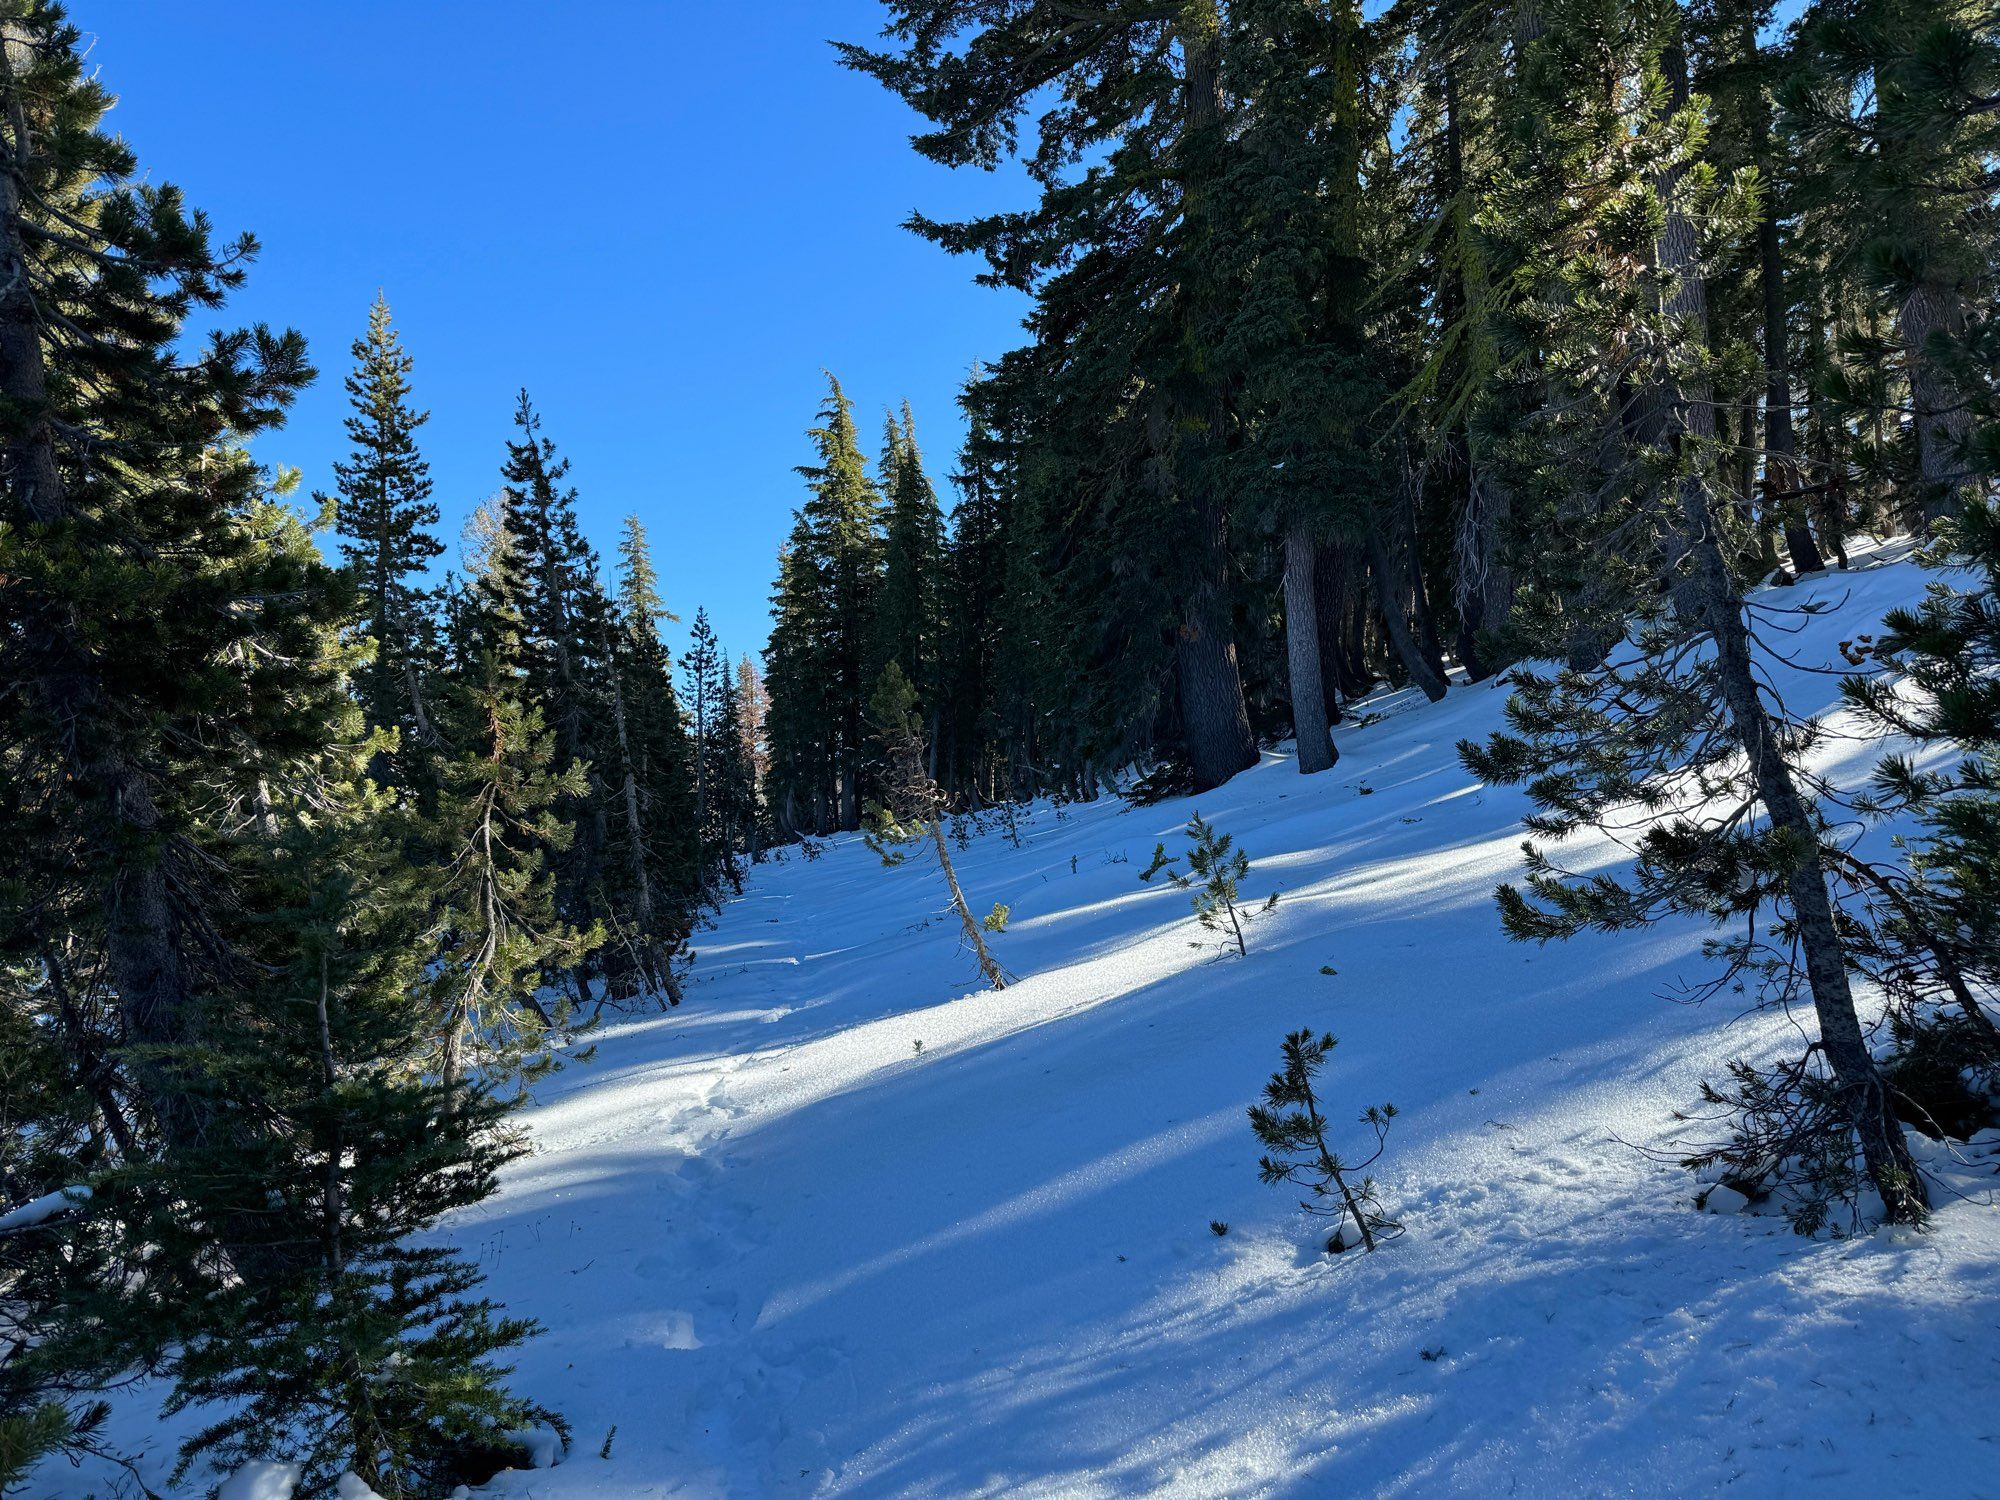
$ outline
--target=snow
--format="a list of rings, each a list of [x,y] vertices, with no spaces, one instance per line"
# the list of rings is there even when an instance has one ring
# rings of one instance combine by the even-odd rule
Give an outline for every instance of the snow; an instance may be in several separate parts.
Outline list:
[[[41,1196],[0,1215],[0,1233],[25,1229],[40,1224],[69,1209],[91,1201],[92,1189],[85,1185],[75,1185],[56,1190]]]
[[[1522,795],[1474,783],[1452,748],[1499,726],[1505,688],[1481,683],[1431,706],[1406,693],[1367,705],[1380,718],[1336,730],[1340,765],[1308,780],[1281,754],[1194,803],[1035,807],[1014,845],[994,826],[955,856],[970,901],[1014,911],[994,951],[1019,982],[987,993],[923,862],[888,870],[855,839],[757,869],[706,938],[683,1006],[596,1032],[598,1059],[545,1080],[524,1117],[537,1149],[448,1234],[487,1271],[490,1293],[549,1330],[514,1356],[516,1389],[564,1413],[575,1431],[565,1462],[501,1475],[479,1494],[569,1496],[1623,1495],[1989,1492],[1999,1427],[2000,1225],[1990,1202],[2000,1134],[1922,1155],[1949,1184],[1932,1231],[1802,1240],[1771,1215],[1697,1212],[1702,1184],[1653,1156],[1727,1059],[1796,1045],[1788,1020],[1666,998],[1710,971],[1693,922],[1536,949],[1505,941],[1491,889],[1520,870]],[[1287,1032],[1303,1024],[1340,1037],[1321,1090],[1351,1152],[1369,1144],[1360,1109],[1392,1100],[1400,1110],[1373,1176],[1403,1236],[1377,1254],[1324,1254],[1327,1226],[1260,1181],[1247,1119]],[[1173,847],[1194,806],[1250,853],[1246,903],[1285,898],[1251,929],[1247,960],[1202,941],[1185,892],[1137,881],[1156,840]],[[1922,587],[1914,565],[1881,561],[1769,596],[1835,606],[1783,642],[1774,676],[1796,709],[1832,709],[1837,679],[1804,671]],[[1830,736],[1820,769],[1849,782],[1865,776],[1878,745]],[[1572,868],[1614,866],[1612,843],[1567,845]],[[162,1432],[141,1468],[164,1473],[172,1445]]]
[[[562,1456],[563,1444],[559,1434],[545,1425],[506,1433],[507,1438],[519,1446],[528,1457],[531,1469],[545,1469],[554,1467]]]
[[[336,1485],[336,1500],[382,1500],[382,1498],[369,1484],[350,1472],[342,1475]]]
[[[217,1500],[290,1500],[301,1475],[300,1466],[290,1463],[260,1460],[245,1463],[224,1481],[217,1492]],[[342,1500],[357,1500],[349,1496],[344,1484],[341,1491]]]

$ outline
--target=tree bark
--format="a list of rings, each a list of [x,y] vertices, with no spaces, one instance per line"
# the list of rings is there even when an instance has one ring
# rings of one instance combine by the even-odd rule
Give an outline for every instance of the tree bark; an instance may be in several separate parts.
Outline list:
[[[1922,280],[1907,293],[1899,310],[1899,332],[1906,351],[1922,482],[1921,519],[1927,531],[1938,521],[1959,514],[1970,476],[1961,450],[1970,433],[1970,410],[1954,390],[1950,377],[1924,349],[1934,334],[1953,336],[1964,331],[1965,306],[1956,289]]]
[[[1927,1195],[1862,1032],[1849,982],[1845,951],[1835,920],[1818,830],[1759,692],[1743,598],[1720,544],[1705,467],[1716,429],[1711,393],[1702,383],[1681,384],[1668,369],[1661,380],[1669,398],[1670,440],[1682,449],[1682,474],[1677,483],[1677,542],[1690,574],[1674,595],[1683,619],[1703,625],[1715,644],[1717,677],[1725,708],[1773,830],[1788,835],[1794,860],[1785,881],[1825,1055],[1870,1175],[1891,1222],[1916,1223],[1926,1217]],[[1666,221],[1657,254],[1660,267],[1672,281],[1673,295],[1662,309],[1706,335],[1706,300],[1695,229],[1679,206],[1678,180],[1665,182]],[[1685,57],[1676,46],[1669,60],[1678,67],[1677,92],[1685,93]]]
[[[1314,578],[1315,546],[1307,529],[1299,523],[1285,534],[1283,586],[1285,603],[1285,629],[1298,769],[1304,775],[1330,769],[1338,757],[1329,733],[1320,650],[1320,634]]]
[[[1206,479],[1192,475],[1183,461],[1176,476],[1193,521],[1191,575],[1181,623],[1178,663],[1182,726],[1196,791],[1210,789],[1256,763],[1257,755],[1237,663],[1229,600],[1228,516],[1223,502]],[[1184,216],[1198,237],[1208,227],[1210,158],[1221,146],[1223,103],[1220,70],[1220,22],[1215,0],[1183,0],[1175,26],[1184,57],[1182,150],[1185,191]],[[1212,377],[1190,369],[1182,383],[1191,389],[1177,397],[1179,431],[1202,430],[1204,448],[1220,448],[1225,418],[1223,398]],[[1212,289],[1199,284],[1184,292],[1189,344],[1200,345],[1212,314]],[[1196,482],[1204,487],[1199,496],[1188,494]]]
[[[928,829],[941,870],[945,877],[955,909],[960,917],[964,936],[973,949],[983,976],[993,990],[1003,990],[1007,985],[1006,975],[985,944],[981,925],[973,916],[956,876],[940,819],[933,817],[927,820]]]
[[[1368,539],[1369,570],[1374,584],[1377,605],[1392,647],[1412,681],[1434,703],[1446,695],[1447,685],[1442,671],[1427,658],[1412,631],[1410,620],[1405,612],[1406,584],[1379,532],[1371,527]]]
[[[1763,350],[1766,378],[1765,419],[1765,471],[1767,502],[1776,505],[1795,572],[1801,575],[1825,570],[1825,562],[1809,527],[1799,493],[1801,482],[1794,430],[1788,356],[1788,325],[1781,238],[1776,206],[1767,190],[1757,230],[1763,299]],[[1768,182],[1770,173],[1768,106],[1760,86],[1752,89],[1749,126],[1752,158]],[[1758,54],[1755,22],[1743,28],[1747,62],[1754,68]]]

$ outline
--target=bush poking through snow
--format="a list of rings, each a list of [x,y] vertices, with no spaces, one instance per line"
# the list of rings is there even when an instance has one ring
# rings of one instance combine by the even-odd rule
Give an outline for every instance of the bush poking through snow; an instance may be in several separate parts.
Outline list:
[[[1157,843],[1152,860],[1139,877],[1142,883],[1163,872],[1174,885],[1193,892],[1192,906],[1203,928],[1224,934],[1235,943],[1241,956],[1248,956],[1243,926],[1254,914],[1240,905],[1240,884],[1249,874],[1250,867],[1246,852],[1234,846],[1232,835],[1221,834],[1196,811],[1186,828],[1190,844],[1185,856],[1189,871],[1186,875],[1176,870],[1162,843]],[[1278,894],[1274,891],[1254,915],[1266,914],[1277,905]]]
[[[1252,1128],[1268,1153],[1260,1159],[1261,1177],[1268,1184],[1289,1183],[1303,1187],[1312,1195],[1299,1201],[1306,1213],[1340,1220],[1326,1246],[1333,1253],[1359,1244],[1366,1252],[1401,1234],[1403,1228],[1381,1209],[1372,1178],[1356,1177],[1380,1158],[1395,1109],[1391,1104],[1367,1107],[1360,1119],[1374,1135],[1373,1150],[1363,1159],[1347,1163],[1332,1151],[1326,1137],[1326,1122],[1312,1083],[1337,1043],[1334,1037],[1302,1029],[1287,1036],[1283,1044],[1284,1065],[1267,1082],[1264,1103],[1248,1110]]]

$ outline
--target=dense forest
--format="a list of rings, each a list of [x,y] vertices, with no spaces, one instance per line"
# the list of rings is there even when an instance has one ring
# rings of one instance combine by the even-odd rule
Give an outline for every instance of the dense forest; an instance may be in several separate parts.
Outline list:
[[[594,1018],[676,1004],[706,917],[762,859],[812,857],[830,835],[1026,802],[1208,791],[1289,740],[1306,775],[1334,765],[1330,729],[1385,684],[1439,698],[1509,673],[1510,730],[1461,752],[1486,781],[1525,783],[1538,806],[1525,883],[1502,891],[1500,921],[1527,940],[1709,916],[1730,983],[1803,994],[1818,1030],[1797,1058],[1715,1082],[1733,1127],[1706,1164],[1797,1175],[1799,1228],[1865,1196],[1877,1218],[1920,1225],[1931,1207],[1893,1098],[1912,1057],[1934,1078],[2000,1053],[1987,1003],[2000,976],[2000,605],[1999,241],[2000,12],[1957,0],[1619,0],[1401,0],[1379,11],[1341,0],[886,0],[883,36],[836,50],[922,117],[914,149],[951,168],[1025,164],[1034,199],[1010,213],[909,227],[1033,302],[1023,342],[967,381],[964,447],[942,466],[902,408],[872,446],[837,380],[815,419],[761,663],[729,653],[699,613],[678,661],[662,635],[670,597],[635,516],[606,560],[581,530],[566,460],[527,393],[494,423],[495,493],[448,543],[425,459],[421,369],[378,300],[346,363],[348,456],[325,495],[251,454],[317,372],[300,336],[264,325],[197,338],[251,271],[255,240],[227,239],[103,124],[111,98],[60,6],[0,2],[0,830],[12,855],[0,880],[0,1489],[67,1455],[103,1452],[107,1394],[149,1374],[210,1419],[184,1450],[189,1483],[261,1454],[296,1458],[316,1493],[347,1471],[386,1497],[443,1494],[511,1431],[562,1419],[505,1378],[533,1310],[495,1306],[466,1257],[412,1236],[485,1196],[524,1146],[508,1111],[537,1076],[587,1059]],[[1817,730],[1766,687],[1750,647],[1785,625],[1745,590],[1845,567],[1856,539],[1900,535],[1962,570],[1851,658],[1903,668],[1904,688],[1857,674],[1848,697],[1880,729],[1961,753],[1944,771],[1891,757],[1867,798],[1839,802],[1807,767]],[[1567,873],[1553,846],[1619,819],[1638,857],[1628,877]],[[1840,830],[1894,813],[1924,820],[1893,865],[1856,858]],[[1860,985],[1894,999],[1894,1036],[1863,1026]]]

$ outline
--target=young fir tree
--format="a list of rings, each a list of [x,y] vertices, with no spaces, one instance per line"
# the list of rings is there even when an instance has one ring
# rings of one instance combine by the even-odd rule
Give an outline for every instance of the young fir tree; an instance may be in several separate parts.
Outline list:
[[[334,466],[338,496],[335,512],[343,556],[359,578],[365,610],[362,629],[375,643],[374,657],[359,670],[355,686],[370,728],[396,730],[399,748],[376,763],[377,778],[406,785],[415,780],[414,766],[437,750],[429,698],[436,653],[429,591],[421,583],[427,567],[444,549],[434,533],[439,517],[427,464],[416,447],[415,435],[429,415],[412,407],[409,379],[413,364],[391,324],[389,305],[379,294],[370,311],[367,333],[351,347],[356,366],[345,382],[353,411],[344,424],[353,452]]]
[[[1220,833],[1196,812],[1185,829],[1190,842],[1185,857],[1189,870],[1185,875],[1173,868],[1173,860],[1167,855],[1164,844],[1157,844],[1149,865],[1138,877],[1148,883],[1155,874],[1165,873],[1173,886],[1193,892],[1192,904],[1198,920],[1205,929],[1224,934],[1239,949],[1239,956],[1248,957],[1243,924],[1254,915],[1239,906],[1241,882],[1249,876],[1250,864],[1246,852],[1234,844],[1233,836]],[[1276,906],[1279,896],[1273,891],[1259,911],[1268,913]]]
[[[530,589],[509,491],[494,500],[472,577],[452,598],[448,625],[455,668],[441,709],[453,755],[443,764],[436,835],[446,875],[433,901],[431,933],[437,948],[428,984],[433,997],[434,1069],[449,1087],[481,1072],[534,1076],[557,1063],[553,1045],[565,1017],[563,1002],[545,1002],[540,990],[602,941],[599,930],[576,931],[557,913],[551,861],[570,845],[573,830],[559,817],[559,804],[581,799],[587,789],[581,765],[561,762],[532,691],[521,601]]]
[[[1327,1141],[1327,1125],[1314,1082],[1337,1043],[1333,1036],[1302,1029],[1284,1038],[1284,1066],[1272,1075],[1265,1088],[1264,1102],[1248,1110],[1253,1131],[1268,1151],[1260,1160],[1261,1180],[1270,1185],[1286,1183],[1304,1187],[1311,1196],[1299,1204],[1307,1213],[1340,1221],[1326,1247],[1332,1253],[1358,1245],[1371,1254],[1382,1240],[1398,1237],[1403,1230],[1381,1207],[1373,1180],[1360,1175],[1382,1155],[1388,1129],[1397,1112],[1394,1105],[1368,1106],[1360,1120],[1374,1135],[1373,1149],[1364,1159],[1344,1161]]]
[[[983,932],[1004,930],[1005,910],[997,906],[986,920],[975,919],[959,882],[942,825],[944,798],[926,770],[928,756],[915,691],[897,663],[885,665],[870,701],[870,715],[884,759],[881,777],[887,801],[870,807],[866,838],[870,846],[887,865],[899,864],[908,856],[903,846],[928,842],[943,875],[965,944],[972,949],[983,977],[994,991],[1006,987],[1007,975],[988,949]]]

